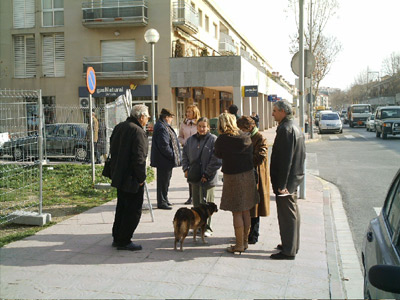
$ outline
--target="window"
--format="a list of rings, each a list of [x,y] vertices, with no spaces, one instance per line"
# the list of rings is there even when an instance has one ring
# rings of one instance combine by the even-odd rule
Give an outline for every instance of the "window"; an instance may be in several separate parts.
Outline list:
[[[199,26],[202,27],[203,27],[203,13],[201,9],[198,10],[199,20]]]
[[[208,33],[209,31],[209,18],[206,14],[205,16],[205,29]]]
[[[43,27],[47,27],[62,26],[64,25],[64,0],[42,0],[43,15],[42,19]]]
[[[214,32],[214,36],[217,40],[218,38],[218,28],[217,24],[213,23]]]
[[[36,60],[35,39],[33,35],[20,35],[18,36],[14,36],[14,78],[30,78],[36,76]]]
[[[31,28],[35,27],[35,0],[14,0],[13,3],[13,27],[16,28]]]
[[[391,190],[389,191],[388,202],[387,200],[384,207],[384,211],[386,216],[387,223],[392,234],[393,234],[397,227],[400,221],[400,176],[397,181],[393,184]]]
[[[43,56],[42,54],[43,62],[43,76],[48,77],[63,77],[65,74],[65,57],[64,34],[59,33],[54,34],[43,35]]]

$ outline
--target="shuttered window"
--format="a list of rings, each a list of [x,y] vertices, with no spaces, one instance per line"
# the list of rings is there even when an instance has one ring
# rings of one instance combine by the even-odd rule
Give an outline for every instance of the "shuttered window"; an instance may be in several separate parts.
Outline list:
[[[135,40],[113,40],[111,41],[101,41],[101,48],[102,60],[105,61],[108,59],[111,60],[115,60],[116,57],[120,57],[122,60],[122,57],[131,57],[135,56]]]
[[[33,35],[19,35],[14,37],[14,78],[30,78],[36,76],[36,60],[35,39]]]
[[[35,27],[35,0],[13,0],[13,26],[15,29],[22,28],[31,28]]]
[[[48,35],[43,35],[43,53],[42,57],[43,63],[43,75],[47,77],[61,77],[65,76],[65,56],[64,35],[59,33]]]
[[[64,24],[64,0],[42,0],[42,12],[43,10],[42,21],[43,27],[48,27],[63,26]]]

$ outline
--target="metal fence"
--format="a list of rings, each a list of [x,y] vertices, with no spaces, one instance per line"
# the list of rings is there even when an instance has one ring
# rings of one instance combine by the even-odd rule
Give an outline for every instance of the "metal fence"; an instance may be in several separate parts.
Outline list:
[[[13,147],[13,141],[17,141],[24,144],[25,150],[30,151],[39,147],[39,140],[38,138],[40,129],[38,125],[40,103],[41,99],[40,91],[16,90],[0,90],[0,152],[1,156],[0,173],[0,224],[11,221],[19,216],[19,212],[35,211],[41,213],[41,202],[42,192],[41,179],[42,167],[39,160],[26,159],[25,153],[21,152],[19,147]],[[7,157],[13,158],[8,161]]]

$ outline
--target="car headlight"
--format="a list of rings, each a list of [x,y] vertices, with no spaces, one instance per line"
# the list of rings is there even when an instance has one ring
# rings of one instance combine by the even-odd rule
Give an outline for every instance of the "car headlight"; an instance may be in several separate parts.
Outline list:
[[[392,123],[386,122],[384,122],[383,125],[385,127],[391,127],[392,125]]]
[[[396,123],[392,126],[395,127],[400,127],[400,123]]]

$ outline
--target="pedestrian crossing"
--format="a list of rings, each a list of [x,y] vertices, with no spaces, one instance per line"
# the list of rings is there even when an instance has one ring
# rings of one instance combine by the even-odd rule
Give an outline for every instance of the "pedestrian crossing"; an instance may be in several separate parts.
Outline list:
[[[321,135],[322,139],[327,140],[350,140],[361,139],[365,139],[367,138],[363,136],[358,134],[347,134],[343,135],[339,134],[331,134],[329,135]]]

